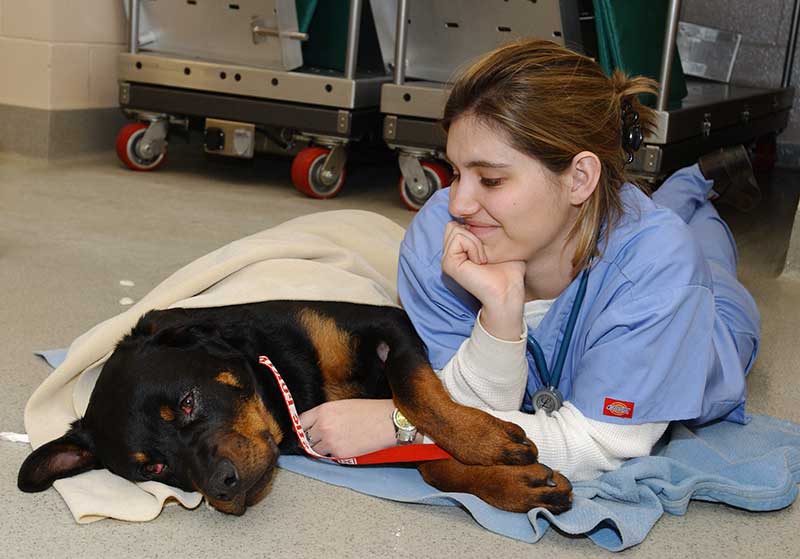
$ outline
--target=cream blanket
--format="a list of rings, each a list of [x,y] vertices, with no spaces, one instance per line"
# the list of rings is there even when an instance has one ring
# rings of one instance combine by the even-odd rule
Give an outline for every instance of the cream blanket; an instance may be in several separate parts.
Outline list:
[[[35,391],[25,408],[25,426],[34,448],[64,434],[72,421],[84,414],[92,389],[103,364],[121,337],[130,331],[140,316],[149,310],[173,307],[210,307],[268,300],[326,300],[397,306],[396,277],[399,246],[404,229],[381,215],[363,211],[341,210],[303,216],[262,232],[234,242],[194,261],[174,273],[128,310],[95,326],[72,343],[65,360]],[[54,485],[66,502],[78,523],[86,523],[107,517],[136,521],[150,520],[158,515],[167,501],[176,500],[188,508],[196,507],[201,501],[200,494],[184,492],[156,482],[132,483],[105,470],[96,470],[71,478],[57,481]]]

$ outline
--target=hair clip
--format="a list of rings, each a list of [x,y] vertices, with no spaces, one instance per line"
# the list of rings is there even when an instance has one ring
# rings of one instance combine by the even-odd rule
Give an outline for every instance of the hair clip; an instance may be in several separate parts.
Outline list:
[[[633,108],[629,101],[622,102],[622,146],[627,155],[627,159],[625,164],[630,164],[634,158],[634,152],[640,148],[644,138],[641,126],[639,123],[639,114]]]

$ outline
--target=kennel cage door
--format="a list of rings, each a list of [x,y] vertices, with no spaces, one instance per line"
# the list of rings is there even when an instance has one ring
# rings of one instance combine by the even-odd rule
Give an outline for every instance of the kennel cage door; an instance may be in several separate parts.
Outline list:
[[[574,25],[564,25],[562,18],[574,18],[577,23],[577,3],[572,0],[541,0],[534,2],[526,0],[407,0],[407,32],[406,77],[438,82],[446,82],[452,79],[455,72],[476,57],[514,39],[526,37],[536,37],[580,48],[580,37],[573,33]],[[390,0],[371,0],[380,45],[384,60],[394,62],[394,40],[397,3]]]
[[[303,63],[300,40],[287,37],[288,33],[299,32],[296,7],[294,0],[229,0],[225,1],[183,0],[140,0],[140,50],[160,54],[193,58],[214,62],[225,62],[268,69],[289,71],[300,67]],[[253,34],[254,25],[276,29],[276,36]],[[127,10],[128,0],[123,0]]]

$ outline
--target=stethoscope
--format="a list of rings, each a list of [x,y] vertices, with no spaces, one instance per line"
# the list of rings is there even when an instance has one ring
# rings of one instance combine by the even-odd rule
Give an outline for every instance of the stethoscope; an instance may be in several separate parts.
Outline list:
[[[562,406],[564,399],[558,388],[567,353],[580,309],[584,300],[587,288],[589,272],[588,266],[582,274],[575,299],[573,302],[555,364],[552,370],[548,368],[545,357],[540,345],[532,335],[528,335],[527,346],[528,350],[532,355],[535,364],[538,371],[542,387],[531,395],[532,408],[534,412],[543,411],[548,415]]]

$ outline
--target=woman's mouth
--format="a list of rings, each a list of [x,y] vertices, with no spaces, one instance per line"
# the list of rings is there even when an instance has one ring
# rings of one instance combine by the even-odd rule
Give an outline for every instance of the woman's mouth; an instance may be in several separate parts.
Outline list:
[[[474,223],[466,222],[465,225],[468,231],[480,238],[484,237],[491,234],[493,232],[499,227],[495,225],[484,224],[480,223]]]

